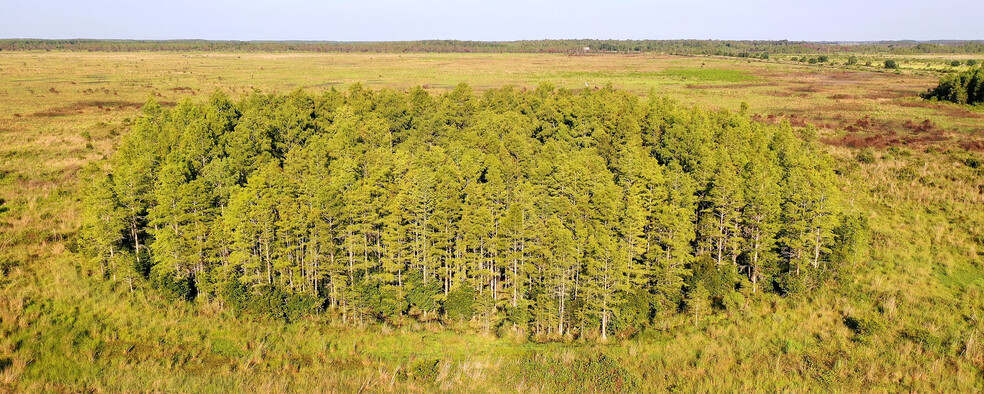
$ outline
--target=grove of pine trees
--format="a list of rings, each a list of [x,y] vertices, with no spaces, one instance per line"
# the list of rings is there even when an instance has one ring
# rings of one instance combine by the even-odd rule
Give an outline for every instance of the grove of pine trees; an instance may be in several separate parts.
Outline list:
[[[980,104],[984,103],[984,67],[978,67],[963,72],[947,74],[940,79],[939,85],[921,96],[926,99],[934,99],[944,101],[948,101],[960,104]]]
[[[534,90],[492,89],[478,96],[465,84],[438,96],[418,88],[405,92],[354,87],[314,95],[300,91],[285,95],[250,94],[237,103],[218,92],[200,105],[187,100],[168,110],[150,102],[84,193],[85,213],[78,243],[105,276],[127,284],[147,283],[172,300],[206,300],[289,319],[308,313],[325,313],[350,323],[412,319],[427,321],[480,321],[497,327],[507,323],[539,336],[606,336],[623,330],[644,328],[664,313],[689,313],[696,323],[708,308],[731,308],[746,302],[741,294],[806,292],[834,279],[864,221],[842,213],[833,162],[813,140],[810,130],[798,133],[789,126],[753,122],[746,113],[687,108],[658,97],[642,98],[609,88],[575,91],[544,85]]]

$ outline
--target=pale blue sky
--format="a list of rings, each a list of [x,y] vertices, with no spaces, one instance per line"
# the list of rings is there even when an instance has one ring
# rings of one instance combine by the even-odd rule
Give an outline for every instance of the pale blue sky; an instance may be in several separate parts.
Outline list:
[[[174,0],[170,1],[110,0],[1,0],[0,5],[0,38],[86,38],[264,40],[333,40],[342,41],[434,39],[505,40],[563,38],[634,39],[768,39],[817,40],[984,39],[984,0],[826,0],[723,0],[657,1],[629,0],[589,1],[499,0],[429,0],[410,2],[391,0]]]

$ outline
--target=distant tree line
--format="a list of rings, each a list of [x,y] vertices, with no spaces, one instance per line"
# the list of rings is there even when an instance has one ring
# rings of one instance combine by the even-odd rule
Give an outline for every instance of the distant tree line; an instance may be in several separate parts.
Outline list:
[[[956,73],[949,73],[941,78],[938,86],[923,94],[922,97],[926,99],[932,99],[944,101],[948,101],[961,104],[979,104],[984,103],[984,66]]]
[[[501,52],[534,53],[570,53],[583,52],[586,47],[592,52],[611,52],[624,53],[657,52],[694,55],[712,55],[759,58],[768,58],[769,54],[842,53],[851,52],[901,54],[940,53],[984,53],[984,41],[891,41],[854,43],[787,41],[668,40],[562,40],[478,41],[439,40],[375,42],[287,41],[130,40],[103,40],[81,39],[59,40],[23,39],[0,39],[0,50],[131,51],[186,51],[287,52],[293,51],[312,52],[472,52],[492,53]]]
[[[697,320],[710,308],[744,308],[746,296],[754,292],[803,293],[830,282],[855,258],[865,229],[863,218],[844,214],[833,165],[809,129],[798,135],[787,122],[777,126],[752,121],[747,113],[686,108],[659,97],[644,99],[608,88],[574,91],[544,85],[534,90],[495,89],[476,96],[466,84],[436,97],[417,87],[407,92],[367,89],[355,84],[345,92],[331,90],[315,96],[299,90],[289,95],[251,94],[237,103],[218,92],[201,105],[186,101],[168,110],[150,101],[104,170],[96,170],[84,194],[84,216],[78,244],[104,276],[127,282],[146,281],[174,300],[211,300],[288,319],[310,312],[329,313],[346,322],[419,320],[474,321],[497,327],[508,325],[540,336],[606,336],[617,331],[645,328],[665,313],[690,313]]]

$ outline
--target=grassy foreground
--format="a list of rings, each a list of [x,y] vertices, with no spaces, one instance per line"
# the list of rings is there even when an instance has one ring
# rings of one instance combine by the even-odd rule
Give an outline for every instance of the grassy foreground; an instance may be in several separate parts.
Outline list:
[[[935,85],[935,76],[871,72],[785,63],[644,55],[640,56],[329,54],[61,53],[0,53],[0,288],[0,391],[225,391],[229,389],[270,391],[441,390],[513,391],[522,389],[548,391],[709,390],[752,391],[859,390],[978,391],[984,389],[984,164],[984,110],[922,101],[916,95]],[[78,227],[78,170],[110,153],[147,98],[172,103],[187,97],[200,101],[217,88],[236,96],[251,91],[317,90],[359,82],[375,87],[446,89],[464,81],[479,89],[509,85],[532,87],[544,81],[571,88],[608,84],[640,94],[661,94],[688,104],[735,109],[744,101],[766,122],[785,118],[796,124],[816,123],[836,159],[854,209],[868,214],[872,232],[871,252],[857,262],[856,272],[810,297],[784,298],[759,292],[742,312],[719,313],[697,328],[677,315],[657,318],[662,328],[608,343],[536,343],[463,325],[450,332],[426,325],[343,327],[317,316],[289,324],[236,314],[215,304],[171,305],[149,292],[99,277],[67,248]]]

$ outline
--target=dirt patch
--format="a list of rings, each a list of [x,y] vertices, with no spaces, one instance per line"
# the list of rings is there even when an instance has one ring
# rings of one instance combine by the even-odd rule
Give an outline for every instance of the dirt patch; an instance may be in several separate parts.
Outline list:
[[[857,98],[855,96],[847,94],[834,94],[836,95],[829,96],[829,98],[835,100],[853,99]]]

